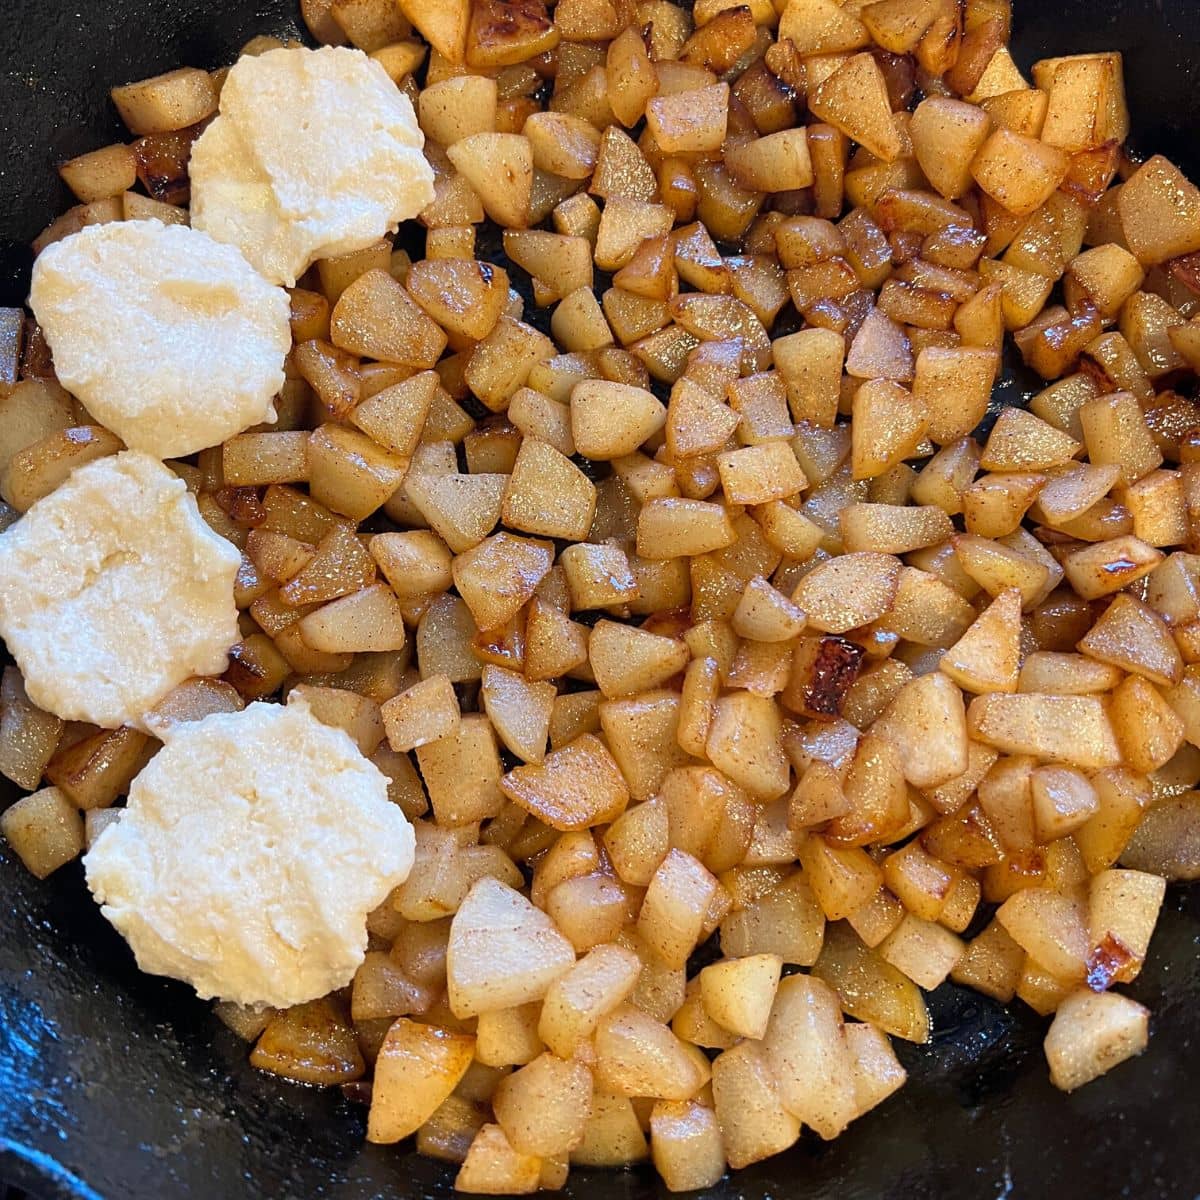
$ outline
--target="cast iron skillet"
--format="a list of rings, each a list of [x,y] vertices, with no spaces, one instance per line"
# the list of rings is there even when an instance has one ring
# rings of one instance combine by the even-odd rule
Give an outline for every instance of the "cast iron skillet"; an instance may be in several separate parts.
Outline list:
[[[363,1114],[331,1091],[308,1090],[250,1070],[245,1049],[184,986],[138,974],[126,948],[87,897],[77,865],[39,884],[0,846],[0,1181],[47,1200],[222,1200],[449,1196],[451,1171],[396,1148],[363,1145]],[[903,1091],[832,1144],[805,1139],[796,1150],[727,1179],[711,1193],[722,1200],[1018,1197],[1063,1200],[1183,1200],[1200,1194],[1200,1018],[1200,891],[1171,890],[1144,974],[1129,991],[1153,1010],[1149,1052],[1070,1097],[1051,1089],[1041,1048],[1044,1024],[1018,1003],[1010,1011],[972,992],[945,986],[930,998],[936,1036],[927,1048],[896,1043],[911,1077]],[[256,33],[296,32],[296,0],[115,0],[65,9],[61,0],[5,0],[0,21],[0,236],[0,304],[21,303],[28,279],[27,243],[67,201],[52,163],[123,135],[106,100],[108,86],[180,65],[217,66]],[[1017,0],[1015,52],[1022,67],[1045,55],[1123,48],[1138,148],[1163,151],[1200,179],[1192,132],[1200,122],[1200,44],[1192,24],[1195,0]],[[582,1200],[656,1195],[649,1173],[573,1173],[567,1194]],[[1020,402],[1030,382],[1014,371],[997,390],[997,403]]]

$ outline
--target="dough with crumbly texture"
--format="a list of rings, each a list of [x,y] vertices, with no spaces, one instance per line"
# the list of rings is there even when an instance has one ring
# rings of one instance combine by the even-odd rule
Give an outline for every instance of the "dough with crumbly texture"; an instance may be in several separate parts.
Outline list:
[[[52,351],[59,381],[82,401],[92,416],[132,447],[160,458],[181,457],[215,445],[275,415],[273,401],[285,382],[284,362],[291,345],[288,293],[266,282],[237,250],[189,227],[152,221],[113,222],[89,227],[46,248],[33,265],[30,303]]]
[[[414,830],[400,809],[388,800],[386,779],[343,731],[320,723],[300,696],[285,706],[257,702],[238,713],[218,714],[173,728],[163,748],[131,784],[126,810],[101,835],[84,859],[87,881],[105,916],[130,943],[142,971],[185,980],[203,997],[284,1007],[315,999],[348,984],[364,958],[367,941],[366,918],[408,875],[414,859]]]
[[[109,729],[128,724],[144,729],[143,716],[186,677],[222,673],[230,647],[240,639],[233,588],[241,557],[236,548],[209,528],[182,480],[160,462],[140,452],[128,451],[81,466],[0,536],[0,634],[23,674],[28,695],[36,705],[65,719],[87,721]]]
[[[433,173],[422,152],[424,140],[410,102],[380,65],[355,48],[284,48],[240,59],[230,71],[221,91],[220,114],[193,145],[190,163],[192,224],[237,247],[267,279],[291,286],[314,260],[360,250],[420,213],[434,198]]]

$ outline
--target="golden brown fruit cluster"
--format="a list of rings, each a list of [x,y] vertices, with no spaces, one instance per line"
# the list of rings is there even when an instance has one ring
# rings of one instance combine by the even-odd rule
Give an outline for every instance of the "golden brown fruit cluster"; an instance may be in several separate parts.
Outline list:
[[[224,681],[193,680],[163,704],[163,721],[184,720],[298,687],[382,769],[419,835],[413,875],[370,920],[371,950],[350,992],[279,1014],[220,1008],[265,1070],[370,1096],[368,1136],[458,1163],[461,1190],[507,1194],[561,1186],[571,1164],[621,1166],[651,1157],[669,1189],[693,1189],[792,1145],[804,1125],[831,1138],[904,1081],[888,1037],[929,1038],[924,990],[949,979],[1056,1016],[1045,1045],[1054,1082],[1072,1089],[1144,1047],[1147,1012],[1113,990],[1141,969],[1168,878],[1196,876],[1200,813],[1200,410],[1192,398],[1200,355],[1200,193],[1164,158],[1132,162],[1119,53],[1040,61],[1026,80],[1008,54],[1008,0],[700,0],[690,9],[654,0],[451,0],[304,0],[304,18],[319,41],[356,44],[382,63],[417,108],[437,182],[419,262],[387,240],[317,266],[293,293],[294,348],[278,421],[178,465],[211,525],[242,549],[243,636]],[[39,875],[75,855],[101,824],[154,743],[133,732],[68,728],[30,706],[14,671],[4,674],[0,770],[36,793],[5,814],[4,833]],[[80,201],[37,245],[95,221],[147,216],[186,221],[186,147],[216,106],[222,74],[182,70],[113,94],[137,141],[88,153],[61,168]],[[19,511],[106,444],[55,382],[34,329],[24,351],[6,337],[0,494]],[[1007,333],[1047,387],[979,436]],[[483,222],[500,224],[508,268],[475,257]],[[715,933],[722,958],[696,972],[691,954]],[[526,280],[546,325],[511,285]]]

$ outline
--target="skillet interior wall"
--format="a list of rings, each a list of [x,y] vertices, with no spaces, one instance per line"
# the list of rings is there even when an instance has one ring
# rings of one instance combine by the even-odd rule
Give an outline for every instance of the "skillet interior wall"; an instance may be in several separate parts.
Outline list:
[[[137,974],[125,946],[86,898],[78,864],[39,884],[0,846],[0,1180],[42,1199],[101,1196],[106,1200],[233,1200],[240,1197],[368,1199],[449,1196],[452,1173],[427,1160],[362,1143],[363,1115],[330,1092],[307,1091],[249,1069],[245,1049],[184,987]],[[1200,890],[1170,892],[1146,968],[1131,992],[1154,1012],[1148,1054],[1070,1097],[1051,1089],[1040,1048],[1045,1025],[1019,1004],[1011,1010],[946,985],[930,999],[937,1037],[929,1047],[899,1045],[911,1082],[881,1110],[829,1145],[806,1139],[798,1150],[727,1179],[714,1193],[718,1200],[1020,1197],[1173,1199],[1194,1196],[1200,1172],[1200,1082],[1193,1071],[1200,1045]],[[6,0],[0,30],[0,304],[20,304],[28,287],[29,241],[69,201],[52,164],[123,135],[106,98],[108,86],[184,64],[214,66],[228,61],[252,35],[296,31],[296,0],[121,0],[69,7],[60,0]],[[1047,54],[1123,49],[1136,149],[1164,152],[1200,180],[1200,43],[1193,0],[1053,0],[1016,0],[1014,50],[1023,68]],[[646,1175],[573,1175],[567,1194],[580,1200],[650,1197],[657,1191]],[[1020,398],[1023,380],[1009,378],[1003,398]],[[15,799],[15,789],[3,784],[0,805]]]

